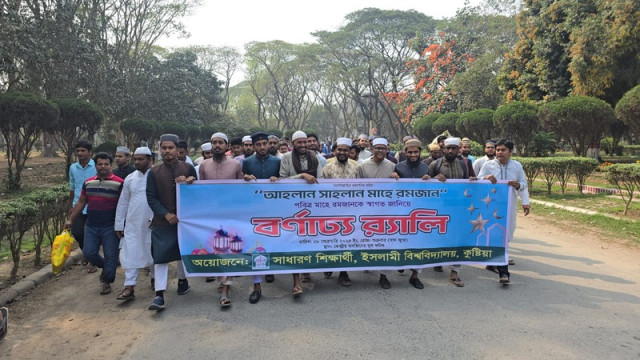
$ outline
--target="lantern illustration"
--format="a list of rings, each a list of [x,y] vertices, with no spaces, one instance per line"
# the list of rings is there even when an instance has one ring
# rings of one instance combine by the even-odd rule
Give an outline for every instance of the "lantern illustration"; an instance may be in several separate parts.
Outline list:
[[[222,254],[227,253],[230,243],[230,239],[229,234],[221,228],[217,230],[213,236],[213,249],[216,254]]]
[[[237,254],[241,253],[243,249],[244,241],[236,234],[232,239],[230,243],[230,251],[235,254]]]

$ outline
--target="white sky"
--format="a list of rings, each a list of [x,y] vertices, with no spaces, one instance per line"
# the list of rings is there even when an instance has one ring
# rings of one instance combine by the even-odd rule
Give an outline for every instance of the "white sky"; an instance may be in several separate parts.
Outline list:
[[[253,41],[282,40],[291,43],[314,42],[314,37],[309,33],[320,30],[336,31],[345,22],[344,18],[348,13],[368,7],[390,10],[392,9],[405,10],[413,9],[437,19],[454,16],[457,10],[464,6],[464,0],[328,0],[321,1],[305,0],[269,0],[251,1],[229,0],[203,0],[203,5],[195,10],[193,14],[185,19],[186,30],[192,35],[188,39],[166,38],[159,41],[160,46],[169,47],[195,45],[234,46],[244,53],[244,44]],[[477,5],[481,0],[470,0],[471,5]]]

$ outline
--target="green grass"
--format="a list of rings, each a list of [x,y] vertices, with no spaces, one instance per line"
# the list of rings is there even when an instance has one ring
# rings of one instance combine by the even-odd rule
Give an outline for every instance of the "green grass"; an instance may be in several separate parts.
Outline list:
[[[536,215],[542,216],[548,219],[549,223],[559,227],[566,228],[568,223],[572,226],[572,230],[581,233],[597,233],[604,239],[613,239],[622,241],[624,245],[635,246],[640,246],[640,222],[633,222],[626,220],[620,220],[614,219],[601,215],[588,215],[579,213],[575,213],[553,207],[549,207],[542,205],[536,205],[534,210]]]

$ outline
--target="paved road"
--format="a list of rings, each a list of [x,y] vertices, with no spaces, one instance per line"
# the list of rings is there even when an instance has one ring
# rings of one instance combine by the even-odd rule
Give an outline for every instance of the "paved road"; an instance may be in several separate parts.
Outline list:
[[[223,310],[217,306],[216,283],[206,283],[201,279],[192,280],[192,293],[177,297],[175,280],[170,286],[167,311],[156,314],[145,309],[152,297],[147,276],[142,276],[143,286],[139,286],[136,300],[127,304],[118,303],[114,296],[98,296],[98,274],[85,274],[78,265],[12,305],[11,333],[0,346],[0,356],[18,359],[172,359],[177,358],[214,359],[427,359],[431,358],[462,359],[508,358],[517,359],[640,359],[640,288],[637,277],[640,272],[640,250],[609,243],[582,229],[558,229],[545,224],[541,217],[519,218],[519,225],[511,251],[516,264],[512,269],[512,284],[507,287],[499,286],[496,275],[479,267],[464,267],[461,276],[467,285],[457,289],[447,281],[447,273],[440,274],[427,269],[421,276],[426,286],[421,292],[408,285],[408,275],[391,275],[392,289],[383,291],[378,285],[376,273],[352,273],[352,288],[340,288],[334,280],[324,280],[321,274],[314,274],[301,299],[295,300],[290,295],[291,276],[278,276],[274,284],[265,284],[263,299],[256,306],[247,302],[251,286],[246,278],[237,280],[232,292],[233,307]]]

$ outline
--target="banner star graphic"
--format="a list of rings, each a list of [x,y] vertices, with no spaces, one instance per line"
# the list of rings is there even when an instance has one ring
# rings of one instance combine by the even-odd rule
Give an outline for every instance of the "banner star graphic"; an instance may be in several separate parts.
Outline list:
[[[484,225],[490,220],[485,220],[483,219],[481,214],[479,214],[478,218],[475,220],[471,220],[469,221],[473,226],[471,233],[476,232],[474,231],[479,230],[483,233],[485,232]]]
[[[487,194],[487,196],[481,200],[481,201],[485,203],[488,208],[489,206],[489,205],[493,200],[492,198],[491,200],[490,194]]]

